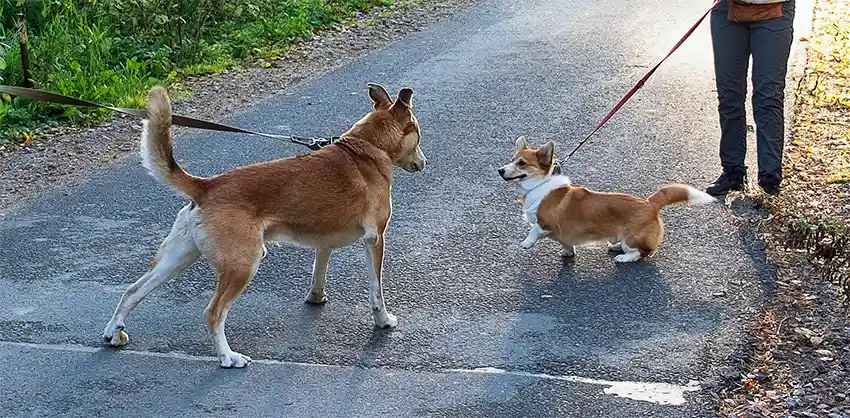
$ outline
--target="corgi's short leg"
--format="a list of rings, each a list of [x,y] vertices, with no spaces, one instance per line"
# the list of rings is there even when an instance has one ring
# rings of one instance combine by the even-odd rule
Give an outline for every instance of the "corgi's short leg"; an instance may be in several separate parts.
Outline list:
[[[609,251],[616,252],[622,252],[623,250],[622,244],[620,240],[618,239],[613,239],[608,241],[607,246]]]
[[[575,246],[571,245],[565,245],[561,244],[563,245],[562,251],[561,249],[560,255],[565,258],[572,258],[576,256]]]
[[[639,260],[641,257],[641,253],[638,249],[632,248],[625,244],[626,243],[621,243],[622,251],[625,253],[618,255],[614,258],[615,262],[624,263],[633,262]]]
[[[529,249],[535,245],[540,239],[548,235],[548,232],[543,230],[537,223],[533,223],[531,228],[527,236],[521,243],[521,247],[525,249]]]

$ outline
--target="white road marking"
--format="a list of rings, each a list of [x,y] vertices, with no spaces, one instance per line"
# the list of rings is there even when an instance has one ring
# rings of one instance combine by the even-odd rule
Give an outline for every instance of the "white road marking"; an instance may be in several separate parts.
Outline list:
[[[448,369],[449,372],[463,373],[498,374],[532,378],[556,380],[605,386],[604,393],[635,400],[650,402],[663,405],[681,405],[687,402],[684,396],[684,392],[695,392],[701,389],[697,382],[692,380],[685,386],[665,383],[618,381],[612,381],[573,376],[561,376],[538,373],[508,371],[490,367],[473,369]]]
[[[155,352],[131,350],[118,348],[100,347],[93,347],[75,344],[41,344],[17,342],[0,341],[0,346],[35,349],[47,351],[55,351],[94,354],[105,352],[123,355],[132,355],[146,357],[186,360],[197,362],[207,362],[220,363],[219,358],[210,356],[199,356],[176,352]],[[284,365],[329,368],[343,368],[346,366],[334,365],[329,365],[313,363],[305,363],[286,361],[281,361],[270,359],[255,359],[250,363],[274,365]]]
[[[665,383],[620,381],[612,381],[573,376],[564,376],[504,370],[490,367],[472,369],[445,369],[440,372],[448,373],[483,374],[503,375],[527,378],[555,380],[604,386],[603,393],[635,400],[649,402],[662,405],[681,405],[687,402],[684,396],[684,392],[695,392],[701,389],[697,382],[692,380],[685,386]],[[199,362],[219,363],[219,358],[210,356],[199,356],[176,352],[153,352],[101,347],[93,347],[76,344],[41,344],[17,342],[0,341],[0,347],[24,348],[40,350],[94,354],[105,352],[125,355],[183,360]],[[251,362],[257,364],[294,366],[339,369],[349,368],[349,366],[283,361],[268,359],[256,359]]]

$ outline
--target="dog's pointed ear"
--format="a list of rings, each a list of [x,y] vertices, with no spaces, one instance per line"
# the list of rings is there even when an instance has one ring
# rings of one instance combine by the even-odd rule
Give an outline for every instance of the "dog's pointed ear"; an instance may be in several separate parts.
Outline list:
[[[553,141],[549,141],[540,148],[536,152],[538,158],[541,162],[551,166],[554,162],[554,157],[555,145]]]
[[[413,90],[409,88],[404,88],[399,91],[397,99],[390,109],[397,120],[404,120],[409,117],[412,107],[412,102]]]
[[[413,108],[412,102],[413,90],[410,88],[402,88],[398,94],[398,98],[397,102],[399,102],[409,108]]]
[[[392,104],[392,100],[389,95],[387,91],[381,85],[369,83],[368,86],[369,95],[373,102],[374,109],[376,110],[389,108]]]
[[[516,152],[519,152],[529,148],[529,146],[525,136],[520,136],[516,141]]]

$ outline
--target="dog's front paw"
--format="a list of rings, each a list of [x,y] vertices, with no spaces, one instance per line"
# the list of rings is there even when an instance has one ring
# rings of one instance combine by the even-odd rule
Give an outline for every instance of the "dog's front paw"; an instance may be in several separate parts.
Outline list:
[[[218,356],[222,368],[243,368],[249,364],[252,361],[250,357],[246,356],[234,351],[230,351],[229,353],[222,354]]]
[[[113,326],[109,324],[104,331],[102,338],[104,342],[114,347],[118,347],[126,345],[130,342],[129,336],[124,330],[124,326]]]
[[[396,328],[398,321],[396,316],[385,311],[382,311],[374,316],[375,326],[379,328]]]
[[[521,242],[520,245],[523,249],[529,249],[533,247],[536,244],[537,240],[531,238],[527,238]]]
[[[326,303],[328,299],[326,294],[324,291],[315,293],[311,291],[305,298],[305,302],[309,304],[322,304]]]

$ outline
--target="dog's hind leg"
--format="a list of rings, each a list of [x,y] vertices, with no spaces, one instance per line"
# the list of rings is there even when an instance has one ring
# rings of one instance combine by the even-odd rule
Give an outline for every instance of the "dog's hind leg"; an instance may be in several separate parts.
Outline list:
[[[657,228],[653,229],[651,227],[646,230],[642,231],[642,234],[635,236],[630,236],[624,237],[620,244],[624,253],[615,257],[614,260],[621,263],[632,262],[652,255],[658,247],[658,243],[660,238],[660,229]]]
[[[193,229],[190,224],[193,220],[191,213],[191,205],[187,205],[180,211],[168,237],[162,243],[149,271],[126,289],[103,333],[103,340],[113,346],[119,346],[126,345],[130,340],[124,329],[126,317],[149,293],[162,284],[180,274],[200,257],[201,253],[195,243],[192,233]]]
[[[312,282],[311,287],[305,301],[311,304],[321,304],[327,302],[327,297],[325,291],[327,270],[330,258],[332,254],[333,250],[328,248],[318,248],[315,253],[312,277]]]
[[[659,247],[663,234],[663,225],[657,216],[641,224],[636,233],[631,233],[627,232],[622,238],[621,243],[623,254],[616,256],[614,260],[621,263],[637,261],[637,260],[651,256]]]
[[[635,248],[628,246],[625,242],[621,242],[622,251],[625,253],[618,255],[614,258],[615,262],[624,263],[633,262],[638,260],[643,257],[641,251]]]
[[[242,254],[236,257],[229,253],[226,260],[213,260],[213,264],[218,276],[218,285],[217,290],[204,312],[210,338],[214,343],[222,368],[243,368],[251,361],[250,357],[231,350],[225,334],[225,325],[228,313],[232,305],[248,285],[256,273],[258,269],[262,254],[261,244],[258,242],[254,251],[249,252],[236,250]],[[240,243],[233,246],[240,246],[244,244]]]
[[[615,252],[622,252],[623,250],[622,244],[620,240],[618,239],[612,239],[607,242],[607,245],[608,251]]]
[[[376,233],[374,241],[363,240],[366,245],[367,268],[370,284],[370,291],[369,300],[375,325],[380,328],[394,328],[397,324],[397,317],[388,312],[385,305],[382,286],[382,271],[384,255],[384,242],[382,233]]]
[[[204,231],[206,235],[202,248],[205,257],[209,259],[217,275],[218,281],[216,292],[205,309],[204,314],[210,338],[215,346],[221,367],[228,368],[243,368],[250,362],[251,358],[231,350],[225,334],[225,325],[229,310],[256,274],[262,259],[263,249],[262,233],[259,226],[253,220],[241,218],[232,213],[206,213]]]

